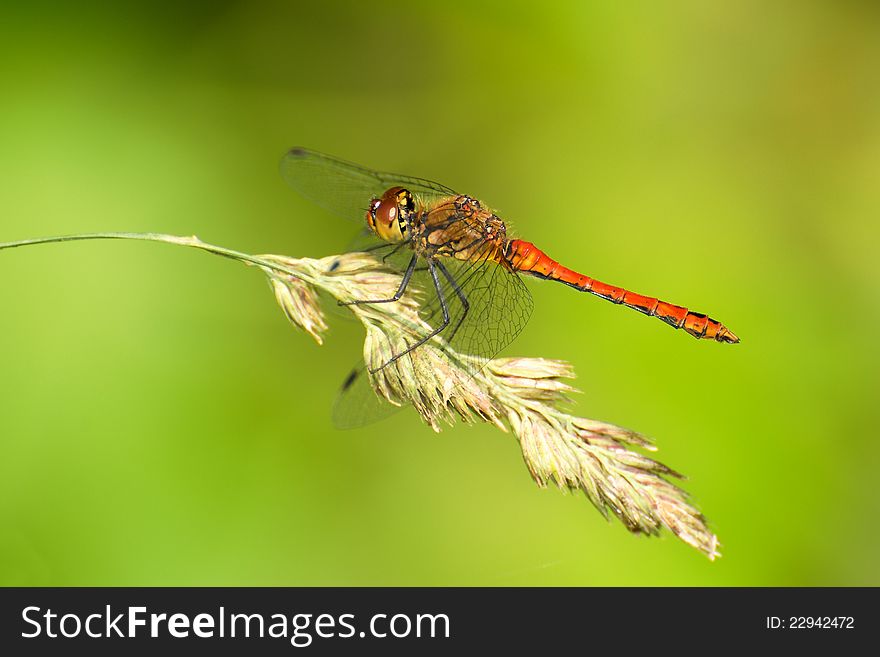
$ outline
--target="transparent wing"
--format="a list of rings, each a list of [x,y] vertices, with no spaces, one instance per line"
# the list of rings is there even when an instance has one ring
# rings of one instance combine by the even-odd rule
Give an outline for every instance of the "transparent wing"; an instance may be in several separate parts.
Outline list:
[[[299,147],[287,151],[280,164],[281,175],[286,182],[304,197],[333,213],[351,220],[362,221],[372,198],[378,197],[390,187],[401,186],[409,190],[424,206],[440,198],[457,195],[452,189],[429,180],[391,173],[375,171],[337,158]]]
[[[420,316],[434,328],[443,324],[441,293],[449,315],[450,323],[438,336],[458,353],[475,357],[473,367],[479,369],[514,340],[528,322],[534,306],[531,294],[519,275],[484,257],[473,261],[439,257],[434,260],[441,292],[437,292],[425,260],[420,261],[412,283],[421,290],[423,300]],[[386,256],[387,262],[399,270],[404,269],[412,254],[408,248]]]
[[[476,366],[480,368],[514,340],[528,322],[533,310],[533,298],[519,275],[486,258],[474,261],[463,261],[450,258],[439,258],[435,261],[441,286],[442,298],[446,303],[450,321],[449,325],[440,335],[456,352],[476,357]],[[427,287],[429,300],[422,309],[422,317],[436,328],[443,319],[441,296],[435,292]]]
[[[332,417],[334,425],[340,429],[353,429],[385,419],[400,410],[401,407],[396,406],[379,397],[371,387],[368,373],[362,362],[361,363],[354,367],[341,386],[333,406]]]

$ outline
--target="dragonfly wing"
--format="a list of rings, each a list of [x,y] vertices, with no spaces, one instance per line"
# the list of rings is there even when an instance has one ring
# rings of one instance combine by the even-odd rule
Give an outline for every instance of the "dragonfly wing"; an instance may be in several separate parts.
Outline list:
[[[353,429],[385,419],[400,410],[401,407],[393,405],[376,394],[370,383],[369,376],[363,363],[354,367],[341,386],[333,406],[332,419],[335,426],[340,429]]]
[[[398,174],[375,171],[347,161],[300,147],[296,147],[287,152],[280,162],[281,175],[286,182],[304,197],[333,213],[351,220],[362,221],[372,199],[381,196],[389,187],[400,186],[410,190],[422,204],[428,204],[438,199],[456,195],[452,189],[429,180]]]
[[[463,261],[450,258],[439,258],[435,261],[443,299],[446,303],[450,323],[439,335],[456,352],[476,358],[476,367],[480,368],[514,340],[527,323],[533,310],[533,302],[530,292],[518,275],[489,259],[484,258],[473,261]],[[442,303],[432,280],[425,280],[424,271],[418,283],[426,292],[426,300],[421,312],[423,319],[436,328],[443,320]]]

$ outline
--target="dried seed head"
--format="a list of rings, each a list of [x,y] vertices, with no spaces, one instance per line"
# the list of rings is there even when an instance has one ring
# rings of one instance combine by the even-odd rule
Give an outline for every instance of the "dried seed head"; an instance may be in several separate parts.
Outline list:
[[[296,277],[272,273],[268,277],[277,301],[287,317],[292,323],[309,333],[319,345],[323,343],[322,333],[327,329],[315,289]]]
[[[470,355],[454,353],[441,339],[435,339],[386,366],[376,369],[426,334],[431,328],[419,316],[419,290],[411,289],[398,303],[352,305],[348,306],[365,327],[364,361],[372,370],[371,383],[376,394],[396,405],[412,405],[428,425],[438,432],[444,422],[484,420],[505,431],[510,428],[519,441],[526,466],[536,482],[543,487],[552,482],[562,489],[581,490],[604,516],[615,515],[630,532],[656,535],[663,526],[713,560],[717,555],[717,539],[698,510],[691,505],[685,492],[669,481],[682,475],[630,448],[655,449],[649,440],[640,434],[613,425],[570,415],[562,409],[575,389],[563,380],[575,376],[570,363],[540,358],[506,358],[492,360],[474,375]],[[399,289],[400,277],[366,253],[355,253],[316,260],[268,256],[259,256],[286,269],[286,273],[264,268],[281,306],[291,322],[309,332],[319,343],[326,326],[315,289],[320,289],[343,303],[364,299],[389,298]]]

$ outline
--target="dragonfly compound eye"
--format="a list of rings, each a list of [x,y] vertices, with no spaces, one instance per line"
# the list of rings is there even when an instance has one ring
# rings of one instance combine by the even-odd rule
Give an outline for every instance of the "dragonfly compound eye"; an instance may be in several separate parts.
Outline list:
[[[409,222],[415,210],[414,198],[410,192],[400,187],[393,187],[385,192],[380,199],[375,199],[372,204],[368,221],[371,229],[382,239],[392,242],[397,242],[403,240],[409,227]]]

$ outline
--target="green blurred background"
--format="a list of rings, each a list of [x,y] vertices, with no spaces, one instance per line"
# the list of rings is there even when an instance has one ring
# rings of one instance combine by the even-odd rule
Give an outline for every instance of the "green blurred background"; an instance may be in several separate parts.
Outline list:
[[[537,304],[531,324],[506,353],[571,360],[580,374],[577,413],[640,430],[656,438],[661,460],[691,476],[686,486],[720,535],[724,557],[713,563],[672,537],[641,539],[602,519],[583,497],[534,487],[513,438],[487,426],[457,426],[435,436],[411,411],[359,431],[337,432],[329,420],[335,391],[360,349],[361,329],[337,320],[323,348],[288,326],[260,275],[240,265],[173,246],[116,242],[52,245],[0,252],[0,528],[0,584],[12,585],[880,585],[878,389],[880,154],[880,10],[868,2],[670,2],[666,3],[150,2],[100,6],[29,3],[0,17],[0,241],[95,230],[183,233],[244,251],[319,257],[344,250],[356,230],[297,197],[279,178],[277,163],[287,147],[301,144],[372,166],[436,179],[493,204],[518,233],[584,273],[710,313],[743,337],[740,346],[701,343],[636,314],[557,285],[528,280]]]

